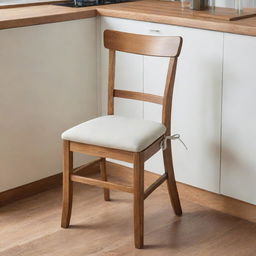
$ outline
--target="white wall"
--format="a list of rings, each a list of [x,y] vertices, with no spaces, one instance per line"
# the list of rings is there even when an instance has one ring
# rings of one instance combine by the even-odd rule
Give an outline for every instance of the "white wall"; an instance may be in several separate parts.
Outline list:
[[[60,172],[61,166],[61,160],[62,142],[60,138],[61,132],[70,127],[97,115],[96,78],[96,18],[88,19],[4,30],[0,31],[0,122],[0,191],[4,191],[54,174]]]

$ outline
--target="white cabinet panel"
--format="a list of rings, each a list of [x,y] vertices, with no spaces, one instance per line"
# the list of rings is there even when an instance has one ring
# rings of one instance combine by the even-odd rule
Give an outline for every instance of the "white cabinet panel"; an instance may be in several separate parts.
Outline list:
[[[0,30],[0,75],[1,79],[0,94],[0,129],[1,139],[0,160],[1,164],[0,175],[0,191],[4,191],[57,173],[61,171],[62,142],[60,136],[63,131],[81,122],[97,116],[96,63],[95,57],[96,53],[96,21],[94,17],[89,19],[64,22],[20,28]],[[76,164],[84,163],[80,161]]]
[[[226,195],[255,204],[256,204],[256,159],[255,155],[256,149],[256,119],[255,117],[256,103],[255,97],[256,93],[256,41],[256,37],[243,36],[230,34],[225,34],[224,41],[224,50],[223,99],[223,120],[222,145],[221,192]]]
[[[172,26],[156,24],[147,24],[147,28],[150,34],[178,36],[182,36],[184,41],[181,55],[178,61],[178,65],[173,100],[172,127],[172,133],[180,133],[189,150],[188,151],[177,141],[172,141],[173,149],[174,165],[177,180],[188,184],[219,193],[220,164],[220,138],[221,116],[222,55],[223,39],[223,34],[221,33],[203,30]],[[144,91],[151,93],[162,95],[169,61],[165,58],[144,57]],[[161,120],[161,107],[150,103],[144,103],[144,118],[159,121]],[[147,169],[157,172],[163,172],[162,156],[159,154],[151,159],[147,165]],[[150,33],[151,31],[158,31],[157,33]]]

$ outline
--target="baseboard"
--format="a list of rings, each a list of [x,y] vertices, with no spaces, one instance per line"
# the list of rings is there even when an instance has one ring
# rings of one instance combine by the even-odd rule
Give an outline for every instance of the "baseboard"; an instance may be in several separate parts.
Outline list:
[[[242,201],[218,194],[207,191],[188,185],[177,182],[179,192],[181,200],[188,200],[208,208],[241,218],[256,223],[256,206]],[[3,192],[0,193],[0,206],[2,206],[13,202],[45,191],[49,189],[54,188],[62,183],[62,174],[60,173],[55,175]],[[132,184],[133,177],[133,173],[131,168],[107,161],[107,172],[110,177],[114,176],[122,182]],[[80,175],[87,175],[99,172],[99,163],[97,160],[89,164],[80,167],[77,171]],[[156,180],[160,175],[151,172],[145,171],[145,186],[148,186]],[[158,189],[168,192],[164,183]]]
[[[218,211],[250,221],[256,223],[256,206],[239,200],[222,195],[200,189],[192,186],[177,182],[181,203],[182,205],[182,200],[188,200],[192,202],[214,210]],[[110,162],[107,162],[107,171],[110,176],[119,176],[120,180],[126,182],[131,183],[133,175],[131,168],[114,163]],[[160,175],[151,172],[145,171],[145,182],[146,186],[147,186],[154,182]],[[158,189],[161,189],[167,192],[167,187],[164,182]]]
[[[0,207],[13,202],[45,191],[56,187],[57,186],[62,184],[62,173],[58,173],[58,174],[47,177],[34,182],[17,187],[3,192],[0,192]],[[99,164],[97,160],[87,164],[86,164],[80,167],[75,171],[81,175],[86,175],[100,171],[99,170]]]

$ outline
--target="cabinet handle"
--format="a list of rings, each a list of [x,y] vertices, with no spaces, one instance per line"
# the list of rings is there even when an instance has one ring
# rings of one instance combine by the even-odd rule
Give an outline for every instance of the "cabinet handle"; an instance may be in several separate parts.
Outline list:
[[[160,30],[158,29],[149,29],[150,32],[156,33],[160,33]]]

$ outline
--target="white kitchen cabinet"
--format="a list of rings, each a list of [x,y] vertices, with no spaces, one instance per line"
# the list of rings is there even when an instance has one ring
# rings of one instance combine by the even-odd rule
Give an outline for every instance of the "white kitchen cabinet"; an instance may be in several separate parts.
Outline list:
[[[0,159],[1,166],[0,175],[0,192],[53,175],[61,171],[62,147],[61,132],[81,122],[85,121],[98,115],[96,81],[96,61],[95,56],[97,51],[96,42],[96,18],[87,19],[19,28],[0,30],[0,74],[1,78],[0,93],[0,113],[1,123],[0,128],[1,140]],[[89,158],[82,157],[75,163],[80,165]]]
[[[104,17],[103,16],[101,26],[102,33],[106,28],[135,33],[156,35],[169,35],[182,36],[184,39],[184,43],[181,56],[178,65],[174,96],[173,107],[172,129],[173,133],[180,133],[189,148],[188,152],[176,141],[173,142],[174,163],[177,180],[189,184],[215,192],[219,192],[220,165],[220,138],[221,116],[222,49],[223,45],[223,33],[145,22]],[[124,79],[119,80],[120,84],[125,84],[133,90],[162,95],[168,63],[166,58],[146,57],[139,57],[136,64],[136,68],[140,71],[135,73],[134,79],[141,81],[134,87]],[[161,107],[155,104],[149,103],[133,103],[138,105],[137,111],[146,119],[161,121]],[[163,172],[163,163],[161,153],[160,152],[146,163],[146,169],[158,173]],[[105,50],[103,50],[101,59],[103,60],[101,73],[103,74],[102,87],[103,97],[106,97],[106,76],[107,65],[106,61]],[[121,73],[127,69],[135,69],[130,62],[123,59]],[[129,109],[127,106],[125,110],[134,116],[134,109]],[[140,73],[143,75],[142,79]]]
[[[178,181],[215,192],[219,192],[220,164],[220,138],[221,116],[222,71],[222,59],[223,33],[210,31],[165,25],[151,24],[146,25],[149,31],[157,31],[157,33],[151,32],[151,34],[160,35],[179,36],[183,36],[183,45],[181,54],[179,58],[173,100],[172,125],[172,134],[179,133],[188,147],[188,151],[177,141],[172,141],[173,149],[173,156],[176,178]],[[144,92],[163,95],[164,84],[168,61],[169,60],[149,57],[144,57]],[[149,103],[145,103],[144,108],[144,118],[159,121],[161,120],[161,108],[155,104]],[[151,159],[146,167],[147,169],[155,171],[163,170],[161,153]]]
[[[256,117],[255,113],[256,107],[256,102],[255,98],[256,92],[256,37],[228,34],[224,34],[224,58],[223,81],[223,113],[222,136],[222,153],[221,176],[221,193],[244,201],[256,204],[256,159],[255,155],[256,151]]]

